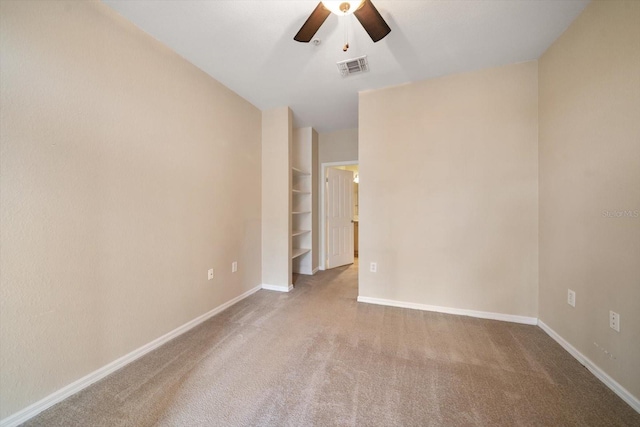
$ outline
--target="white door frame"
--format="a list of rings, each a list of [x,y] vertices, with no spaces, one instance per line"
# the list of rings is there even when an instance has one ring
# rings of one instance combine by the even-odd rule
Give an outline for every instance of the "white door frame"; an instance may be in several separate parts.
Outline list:
[[[332,167],[357,165],[359,164],[358,160],[353,160],[351,161],[329,162],[321,163],[321,176],[319,180],[320,192],[320,234],[319,232],[320,240],[320,246],[319,269],[324,271],[326,268],[327,253],[326,240],[326,206],[325,202],[326,178],[326,169]]]

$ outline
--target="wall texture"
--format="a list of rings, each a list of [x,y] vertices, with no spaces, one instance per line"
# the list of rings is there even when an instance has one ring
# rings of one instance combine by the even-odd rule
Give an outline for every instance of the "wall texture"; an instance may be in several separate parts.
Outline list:
[[[319,156],[319,164],[329,162],[352,161],[358,161],[358,129],[347,129],[333,132],[320,133],[318,138]]]
[[[540,214],[540,319],[638,398],[640,394],[640,1],[597,1],[591,3],[569,28],[539,60],[539,110]],[[621,314],[621,332],[614,332],[608,325],[609,309]],[[572,308],[566,302],[568,288],[576,291],[576,307]]]
[[[360,296],[438,306],[530,317],[537,317],[538,250],[537,231],[537,63],[529,62],[431,80],[360,94],[359,138],[360,194]],[[369,262],[378,262],[378,273],[369,273]],[[389,113],[389,105],[393,105],[393,114]]]
[[[287,290],[292,283],[292,268],[291,209],[292,199],[291,186],[292,182],[291,163],[293,137],[292,120],[292,112],[287,106],[264,111],[262,117],[262,284]]]
[[[0,188],[1,251],[0,264],[0,419],[5,417],[260,284],[261,186],[261,112],[98,2],[69,1],[4,1],[0,2],[1,101]],[[230,264],[237,259],[240,271],[232,276]],[[214,267],[215,280],[207,281],[207,269]]]

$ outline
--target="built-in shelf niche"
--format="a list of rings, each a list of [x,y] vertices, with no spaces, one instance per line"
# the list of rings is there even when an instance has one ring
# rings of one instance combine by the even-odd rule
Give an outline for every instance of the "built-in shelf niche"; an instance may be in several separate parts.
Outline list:
[[[293,166],[292,171],[292,246],[293,272],[303,274],[311,274],[311,178],[311,174]]]
[[[294,129],[291,165],[292,182],[291,187],[291,212],[292,272],[307,275],[313,274],[313,252],[312,248],[313,228],[313,197],[314,193],[312,175],[314,162],[313,155],[313,140],[315,132],[310,128]]]

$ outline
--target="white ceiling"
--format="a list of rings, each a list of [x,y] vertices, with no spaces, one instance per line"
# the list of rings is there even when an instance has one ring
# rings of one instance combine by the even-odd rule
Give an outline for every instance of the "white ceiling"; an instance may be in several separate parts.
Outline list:
[[[589,0],[486,0],[394,1],[372,0],[392,30],[386,38],[374,44],[354,16],[342,17],[330,15],[316,35],[322,42],[318,45],[294,42],[293,37],[319,1],[167,0],[102,0],[120,14],[262,110],[287,105],[293,109],[296,127],[312,126],[321,132],[358,127],[358,92],[467,71],[537,59],[583,10]],[[337,72],[336,61],[368,55],[370,72],[344,78]],[[346,53],[342,51],[346,21],[351,49]]]

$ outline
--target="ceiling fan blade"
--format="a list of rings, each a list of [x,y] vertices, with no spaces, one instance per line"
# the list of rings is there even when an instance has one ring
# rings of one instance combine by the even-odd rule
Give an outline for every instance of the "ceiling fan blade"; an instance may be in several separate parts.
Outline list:
[[[386,36],[391,30],[391,29],[382,17],[370,0],[365,0],[360,8],[357,9],[354,14],[374,42],[377,42]]]
[[[294,40],[307,43],[311,40],[320,27],[324,22],[331,12],[320,2],[303,25],[295,36]]]

